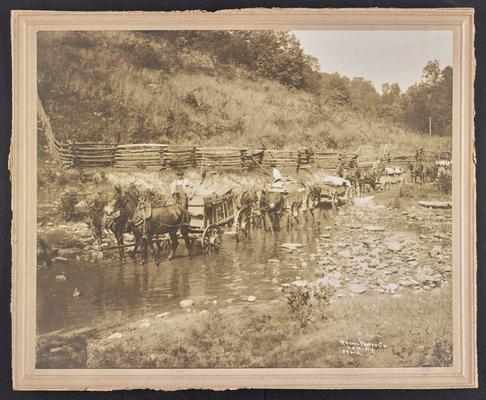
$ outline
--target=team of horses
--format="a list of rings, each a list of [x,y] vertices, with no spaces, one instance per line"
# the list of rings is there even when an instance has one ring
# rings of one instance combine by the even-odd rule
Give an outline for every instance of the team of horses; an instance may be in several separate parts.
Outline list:
[[[190,257],[192,256],[192,247],[189,235],[190,229],[190,215],[187,209],[187,200],[181,203],[155,207],[143,199],[139,198],[137,193],[129,190],[122,190],[120,186],[115,185],[115,191],[111,201],[102,212],[91,216],[91,224],[94,236],[100,244],[105,230],[112,233],[116,240],[120,263],[126,262],[125,247],[134,247],[129,253],[130,257],[135,257],[141,247],[143,258],[143,263],[147,261],[149,248],[155,259],[162,248],[169,243],[169,260],[173,258],[179,243],[178,236],[179,231],[184,240]],[[235,196],[235,206],[237,210],[241,210],[240,217],[246,221],[247,226],[260,227],[273,232],[279,231],[282,215],[288,210],[287,228],[297,224],[301,215],[314,217],[314,209],[319,202],[320,192],[317,187],[303,185],[300,195],[290,201],[285,193],[275,192],[265,188],[257,190],[246,190]],[[124,233],[132,233],[135,243],[124,244]],[[170,241],[157,241],[160,235],[169,235]]]
[[[281,219],[283,214],[287,211],[287,229],[300,223],[301,217],[306,219],[310,217],[314,220],[314,210],[318,206],[320,199],[321,191],[319,187],[314,185],[307,185],[300,183],[297,190],[284,191],[276,191],[271,188],[255,189],[248,189],[237,195],[235,200],[236,208],[241,210],[242,218],[248,224],[255,227],[262,227],[266,230],[270,230],[276,233],[281,227]]]
[[[144,263],[147,259],[149,247],[155,258],[157,253],[154,243],[160,251],[168,242],[169,251],[168,260],[173,258],[179,243],[178,236],[179,231],[184,239],[190,258],[192,254],[190,234],[190,215],[187,209],[187,197],[178,203],[162,206],[153,206],[148,202],[138,198],[138,194],[129,190],[123,190],[115,184],[115,192],[112,200],[103,212],[91,216],[91,223],[94,235],[100,243],[105,229],[110,231],[116,239],[120,262],[125,262],[125,248],[133,246],[130,255],[134,257],[141,246]],[[287,229],[299,224],[302,218],[314,220],[314,210],[320,205],[321,189],[318,185],[308,185],[299,182],[293,189],[283,192],[266,188],[245,190],[235,196],[235,214],[239,210],[239,221],[245,228],[246,233],[250,227],[262,227],[273,232],[280,231],[282,215],[287,214]],[[344,168],[340,165],[335,174],[349,181],[349,186],[356,195],[363,195],[367,190],[371,191],[375,190],[381,177],[385,172],[384,162],[378,162],[369,168]],[[435,180],[442,170],[436,164],[419,161],[409,162],[409,172],[413,183],[425,183]],[[124,232],[133,233],[135,244],[124,244]],[[156,240],[159,236],[168,234],[170,242]]]
[[[419,183],[423,184],[435,181],[438,175],[439,168],[436,163],[420,161],[419,159],[414,161],[408,161],[408,167],[411,177],[411,181],[414,183]]]

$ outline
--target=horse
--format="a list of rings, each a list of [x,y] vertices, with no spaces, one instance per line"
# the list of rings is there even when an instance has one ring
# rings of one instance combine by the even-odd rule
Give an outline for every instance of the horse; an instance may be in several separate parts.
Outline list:
[[[425,181],[432,182],[433,182],[437,179],[438,171],[438,166],[434,163],[429,163],[424,165],[424,173]]]
[[[95,232],[101,236],[102,229],[104,228],[112,232],[115,237],[119,249],[120,263],[123,263],[125,259],[123,234],[127,229],[129,220],[133,217],[138,204],[138,196],[134,193],[130,191],[123,192],[121,188],[117,185],[115,185],[115,195],[112,201],[105,209],[104,215],[100,216],[101,215],[92,216],[92,222]],[[136,252],[139,240],[134,232],[136,246],[132,253],[133,256]]]
[[[255,223],[257,219],[259,219],[261,215],[258,205],[259,201],[258,196],[256,191],[250,190],[246,190],[235,196],[234,203],[235,216],[239,216],[238,221],[235,217],[235,228],[239,224],[241,225],[239,227],[246,237],[249,231],[251,222]]]
[[[143,250],[144,262],[146,262],[148,257],[148,246],[151,250],[155,260],[156,256],[155,249],[153,244],[154,236],[165,234],[169,234],[171,245],[171,249],[167,259],[170,260],[174,257],[178,244],[177,232],[180,230],[188,250],[189,257],[192,257],[191,243],[189,237],[189,229],[190,215],[184,207],[178,204],[156,207],[152,208],[149,204],[140,204],[129,222],[130,227],[136,238],[141,238],[143,242]]]
[[[284,207],[284,197],[282,193],[276,192],[270,192],[264,189],[262,189],[260,193],[260,207],[263,212],[269,216],[270,221],[270,225],[272,232],[280,231],[280,216],[283,211]],[[266,231],[266,225],[265,228]]]
[[[365,169],[367,170],[362,171],[360,178],[359,184],[360,188],[360,194],[365,191],[367,185],[369,186],[371,191],[375,190],[379,180],[385,169],[384,165],[381,161],[376,164],[370,169]]]
[[[424,166],[423,162],[417,160],[413,162],[409,161],[408,164],[409,169],[412,183],[416,183],[418,182],[422,184],[425,183]]]
[[[359,189],[359,195],[361,195],[361,192],[360,181],[362,173],[359,167],[349,168],[346,178],[351,184],[351,186],[354,190],[357,194]]]
[[[346,171],[344,166],[341,162],[336,169],[336,176],[343,178],[345,178],[345,175]]]

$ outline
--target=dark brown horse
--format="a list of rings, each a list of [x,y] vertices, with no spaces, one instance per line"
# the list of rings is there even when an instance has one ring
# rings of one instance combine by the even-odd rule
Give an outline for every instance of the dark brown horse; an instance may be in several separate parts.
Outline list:
[[[359,185],[360,187],[360,195],[364,193],[369,186],[370,191],[374,191],[376,188],[382,174],[384,170],[384,166],[382,168],[379,164],[378,166],[364,170],[361,173]]]
[[[177,234],[179,229],[183,237],[190,257],[192,257],[191,245],[189,237],[189,228],[190,217],[188,212],[179,204],[160,207],[153,208],[142,205],[138,207],[133,217],[130,221],[130,228],[136,237],[142,237],[144,261],[146,261],[148,256],[148,248],[149,246],[155,259],[157,258],[153,244],[154,238],[158,235],[169,234],[171,245],[171,249],[168,258],[171,261],[179,244]]]
[[[115,185],[115,195],[111,203],[106,208],[103,218],[97,218],[92,221],[94,227],[96,231],[101,231],[102,226],[113,233],[116,239],[119,248],[120,262],[123,263],[125,259],[123,234],[127,229],[129,220],[133,217],[138,203],[138,198],[135,193],[128,191],[123,192],[119,185]],[[135,254],[139,240],[134,232],[136,247],[131,254]]]
[[[438,171],[438,166],[434,163],[428,163],[424,164],[424,173],[425,181],[428,182],[433,182],[437,179]]]
[[[258,205],[259,204],[257,192],[253,190],[246,190],[236,195],[234,200],[235,214],[235,227],[237,234],[236,239],[240,240],[239,234],[244,237],[248,237],[249,231],[252,224],[257,224],[261,214]]]
[[[421,161],[417,160],[413,162],[409,161],[408,163],[408,167],[410,172],[411,178],[412,183],[421,183],[421,184],[425,183],[424,163]]]
[[[280,231],[280,218],[284,208],[284,197],[282,193],[276,192],[272,192],[262,189],[260,197],[260,207],[269,218],[272,232]]]
[[[358,167],[353,167],[355,168],[350,168],[347,173],[346,178],[351,184],[351,186],[354,190],[355,193],[361,195],[361,191],[360,182],[362,174],[361,169]]]

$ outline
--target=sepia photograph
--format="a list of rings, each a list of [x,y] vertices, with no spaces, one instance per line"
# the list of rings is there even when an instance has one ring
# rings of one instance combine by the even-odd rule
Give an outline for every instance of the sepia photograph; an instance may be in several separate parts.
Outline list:
[[[412,28],[306,28],[298,25],[294,28],[241,29],[209,28],[109,29],[38,29],[35,33],[35,107],[36,113],[35,162],[35,265],[33,291],[35,302],[35,370],[55,370],[298,369],[361,370],[411,368],[452,370],[462,356],[454,330],[454,289],[456,244],[453,239],[456,182],[458,115],[453,110],[459,95],[454,30],[431,26]]]

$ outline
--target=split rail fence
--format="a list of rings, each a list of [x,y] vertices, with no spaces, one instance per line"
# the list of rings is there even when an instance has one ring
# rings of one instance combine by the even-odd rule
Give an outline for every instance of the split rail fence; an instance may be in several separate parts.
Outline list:
[[[180,147],[163,144],[152,143],[148,144],[125,144],[82,142],[73,141],[61,142],[56,139],[41,103],[38,98],[38,113],[39,121],[47,139],[47,144],[50,152],[57,161],[67,168],[111,167],[133,169],[133,168],[182,169],[193,168],[241,171],[262,168],[267,170],[274,164],[281,169],[293,169],[297,170],[315,167],[327,170],[334,170],[338,167],[340,154],[336,152],[307,150],[282,150],[254,149],[227,147]],[[406,167],[409,161],[414,161],[414,155],[401,155],[392,157],[391,161],[394,166]],[[375,158],[360,156],[358,163],[360,167],[365,168],[370,167],[381,156],[377,154]],[[437,154],[430,153],[425,156],[427,160],[432,161],[437,159]],[[349,161],[352,154],[341,154],[345,161]],[[438,155],[444,159],[447,155]]]

